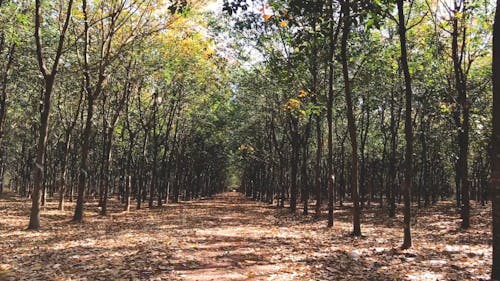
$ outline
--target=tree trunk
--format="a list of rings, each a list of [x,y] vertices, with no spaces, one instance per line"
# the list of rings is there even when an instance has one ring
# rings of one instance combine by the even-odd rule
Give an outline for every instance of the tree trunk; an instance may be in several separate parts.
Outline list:
[[[345,0],[342,7],[344,18],[342,40],[341,45],[342,68],[344,84],[344,89],[347,106],[347,111],[348,127],[352,151],[351,185],[351,195],[353,203],[353,236],[361,236],[360,217],[359,195],[358,190],[358,156],[357,133],[353,107],[351,87],[350,83],[347,46],[351,23],[350,12],[350,5],[349,0]]]
[[[491,187],[492,195],[493,238],[493,257],[491,279],[494,280],[500,280],[500,0],[497,0],[495,19],[493,31],[493,127],[493,149],[491,157],[492,165]]]
[[[58,67],[64,44],[65,36],[69,24],[73,0],[70,0],[68,3],[65,20],[60,34],[57,48],[50,73],[46,66],[43,55],[42,39],[40,34],[41,20],[41,0],[35,0],[35,34],[36,52],[39,69],[43,77],[44,83],[44,88],[42,92],[42,98],[40,122],[40,126],[38,132],[37,153],[35,165],[34,188],[32,196],[32,204],[28,229],[35,230],[40,228],[40,203],[41,198],[40,193],[43,183],[45,159],[45,155],[47,143],[47,139],[51,101],[51,96]]]
[[[111,155],[111,151],[113,143],[113,136],[114,126],[110,126],[108,129],[104,129],[108,132],[105,133],[104,152],[104,161],[103,165],[104,165],[103,171],[104,171],[102,180],[103,192],[103,197],[101,203],[101,210],[100,214],[103,216],[107,216],[107,208],[108,194],[110,186],[110,171]]]
[[[0,168],[1,172],[0,177],[0,194],[4,193],[3,192],[4,186],[4,173],[5,163],[4,159],[5,157],[5,153],[3,144],[4,130],[4,124],[6,119],[7,107],[7,102],[8,94],[7,87],[10,76],[10,72],[12,65],[14,61],[14,54],[16,49],[16,45],[14,42],[8,50],[7,54],[7,62],[2,73],[0,91]],[[4,41],[4,34],[0,32],[0,41]],[[0,53],[2,53],[4,47],[0,47]]]
[[[391,99],[390,104],[391,108],[390,117],[391,144],[391,150],[389,162],[389,203],[388,201],[389,209],[389,217],[394,219],[396,211],[396,167],[397,139],[396,117],[395,116],[396,112],[395,107],[394,92],[391,92]]]
[[[78,222],[83,222],[84,202],[84,193],[87,182],[88,173],[89,173],[87,161],[90,149],[90,145],[92,128],[92,122],[94,107],[94,100],[91,94],[87,94],[88,97],[87,104],[87,110],[86,123],[82,137],[81,155],[80,164],[80,172],[79,181],[77,189],[77,200],[74,214],[73,221]],[[92,90],[87,89],[87,93],[88,93]]]
[[[51,76],[44,81],[45,85],[43,93],[43,102],[41,111],[40,124],[38,135],[37,150],[35,166],[34,182],[34,186],[32,194],[32,204],[28,229],[32,230],[36,230],[40,228],[40,214],[41,194],[41,190],[43,186],[43,179],[45,167],[45,154],[47,143],[47,139],[49,119],[49,115],[51,99],[51,95],[55,76]]]
[[[71,134],[66,132],[65,141],[63,155],[63,160],[61,164],[61,171],[60,182],[59,195],[58,206],[58,210],[63,211],[64,209],[64,199],[66,190],[67,178],[67,164],[69,160],[69,152],[70,148]]]
[[[306,126],[306,131],[304,134],[302,142],[302,149],[303,153],[302,157],[301,174],[302,192],[303,210],[303,214],[306,215],[308,214],[309,189],[309,177],[308,172],[307,161],[309,157],[308,145],[309,133],[310,135],[311,118]]]
[[[155,195],[155,192],[159,192],[156,187],[157,183],[157,154],[158,147],[157,149],[158,144],[157,140],[158,136],[156,132],[156,127],[157,103],[158,97],[156,91],[154,94],[152,124],[152,137],[153,161],[151,169],[152,169],[152,177],[150,185],[148,206],[150,209],[153,208],[154,199]],[[160,204],[161,206],[161,199]]]
[[[334,62],[333,64],[335,49],[335,36],[333,26],[333,19],[331,20],[329,34],[329,40],[330,42],[328,58],[329,67],[328,78],[328,88],[327,111],[328,132],[327,147],[328,150],[327,155],[327,175],[328,197],[328,227],[332,227],[334,223],[334,204],[335,200],[334,193],[333,153],[333,102],[334,94],[333,90],[334,80]],[[333,18],[333,0],[329,0],[330,12]],[[320,202],[317,203],[316,212],[319,216],[320,210]],[[341,21],[338,22],[338,28],[341,24]],[[318,194],[322,194],[320,190]]]
[[[459,12],[461,18],[466,7],[464,2],[460,8],[455,0],[455,14],[453,18],[452,47],[452,56],[455,82],[455,86],[458,96],[457,98],[459,111],[458,123],[459,127],[458,134],[459,156],[457,163],[457,173],[459,175],[461,198],[461,215],[462,219],[461,228],[466,230],[470,225],[469,181],[468,172],[469,137],[470,119],[470,108],[467,96],[466,82],[466,78],[461,65],[463,58],[463,54],[460,54],[459,48],[463,49],[464,46],[459,47],[458,38],[461,33],[459,30]],[[461,44],[467,44],[464,40]]]
[[[402,247],[404,249],[410,248],[412,244],[411,235],[411,200],[410,195],[411,190],[413,173],[412,169],[413,161],[412,157],[413,155],[413,145],[412,110],[412,97],[411,78],[408,65],[408,61],[406,37],[406,20],[404,14],[404,0],[397,0],[398,16],[398,30],[400,38],[401,58],[401,62],[404,74],[406,107],[405,114],[405,137],[406,141],[405,162],[405,174],[403,187],[404,189],[404,241]]]
[[[317,149],[316,153],[315,174],[315,190],[316,196],[315,217],[319,217],[321,213],[321,182],[322,184],[321,178],[322,172],[321,165],[323,150],[323,146],[321,126],[320,116],[318,114],[316,121],[316,135]]]
[[[292,213],[296,213],[297,201],[298,184],[297,180],[298,168],[300,144],[300,135],[298,132],[298,119],[290,114],[290,119],[292,134],[292,149],[290,177],[291,177],[290,200],[290,210]]]
[[[131,187],[131,183],[132,179],[130,175],[128,175],[127,177],[126,175],[125,198],[125,203],[124,210],[125,212],[129,212],[130,210],[130,199]]]

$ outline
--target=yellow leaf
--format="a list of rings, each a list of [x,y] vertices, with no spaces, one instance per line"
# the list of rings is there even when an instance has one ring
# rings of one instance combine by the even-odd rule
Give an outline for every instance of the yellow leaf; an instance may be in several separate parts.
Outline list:
[[[300,108],[302,103],[301,102],[300,100],[294,98],[290,98],[284,106],[285,110],[285,111],[290,110],[295,110]]]

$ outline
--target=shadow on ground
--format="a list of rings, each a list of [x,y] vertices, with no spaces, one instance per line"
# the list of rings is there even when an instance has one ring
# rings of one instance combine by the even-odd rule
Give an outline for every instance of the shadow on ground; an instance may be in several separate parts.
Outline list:
[[[363,231],[366,237],[358,238],[350,236],[350,206],[337,209],[335,227],[327,229],[323,217],[291,215],[287,209],[280,209],[268,204],[252,202],[237,193],[225,193],[209,199],[171,204],[160,208],[135,210],[128,213],[122,212],[122,205],[116,200],[110,200],[110,216],[99,216],[96,201],[88,204],[84,224],[70,224],[73,206],[69,204],[66,211],[56,211],[57,203],[50,201],[42,213],[43,229],[37,232],[25,231],[30,204],[26,200],[11,196],[0,199],[0,280],[63,280],[76,279],[99,280],[333,280],[362,280],[445,279],[461,276],[460,280],[479,280],[485,273],[491,257],[487,236],[483,235],[483,224],[467,232],[453,231],[453,216],[440,209],[423,212],[414,227],[415,248],[409,251],[398,251],[397,246],[401,239],[400,218],[388,220],[383,217],[380,208],[373,207],[364,209]],[[474,219],[480,221],[481,211],[476,211]]]

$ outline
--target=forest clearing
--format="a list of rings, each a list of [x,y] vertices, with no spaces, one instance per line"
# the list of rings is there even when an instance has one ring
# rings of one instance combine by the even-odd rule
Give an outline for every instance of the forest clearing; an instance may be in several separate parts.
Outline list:
[[[49,225],[41,232],[28,232],[23,230],[29,211],[29,201],[18,198],[0,199],[1,226],[0,231],[0,280],[238,280],[487,280],[491,261],[489,207],[478,207],[471,215],[474,227],[465,232],[459,230],[460,219],[453,211],[452,202],[444,202],[416,214],[413,236],[416,244],[411,250],[400,250],[399,245],[402,238],[400,218],[388,220],[383,216],[383,210],[375,206],[367,207],[362,222],[367,236],[355,237],[350,235],[350,206],[336,210],[337,226],[333,229],[325,227],[326,212],[320,220],[310,216],[294,216],[284,209],[279,210],[273,205],[251,201],[238,193],[224,193],[211,198],[180,203],[151,210],[132,210],[128,214],[112,203],[109,217],[99,216],[96,203],[90,204],[88,220],[82,225],[70,225],[71,212],[57,211],[57,202],[48,202],[43,214]]]
[[[458,280],[500,280],[500,0],[0,0],[0,280]]]

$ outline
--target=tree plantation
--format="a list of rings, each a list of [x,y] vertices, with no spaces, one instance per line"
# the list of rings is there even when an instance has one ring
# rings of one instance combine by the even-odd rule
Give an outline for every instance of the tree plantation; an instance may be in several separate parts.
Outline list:
[[[0,280],[500,280],[500,3],[491,0],[0,0]]]

